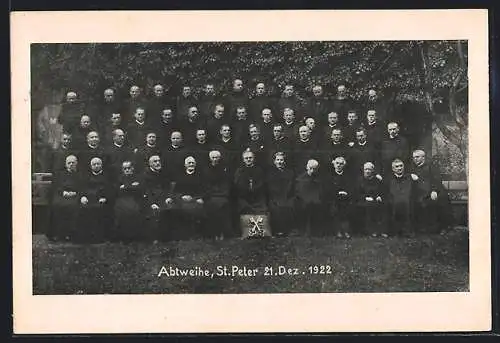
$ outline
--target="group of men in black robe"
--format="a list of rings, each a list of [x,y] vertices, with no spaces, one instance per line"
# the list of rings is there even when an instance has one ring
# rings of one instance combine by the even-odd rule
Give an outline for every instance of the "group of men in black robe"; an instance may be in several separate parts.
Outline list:
[[[48,238],[87,242],[110,240],[181,240],[195,238],[220,238],[239,235],[238,218],[243,214],[269,215],[272,231],[277,234],[335,235],[341,239],[356,234],[379,236],[436,232],[450,226],[448,199],[438,172],[432,168],[424,151],[400,134],[400,124],[386,113],[374,90],[370,90],[368,99],[357,107],[349,98],[343,85],[334,99],[324,97],[321,85],[313,87],[313,95],[305,104],[295,97],[293,85],[287,85],[280,99],[267,96],[264,83],[257,83],[254,97],[249,98],[243,90],[243,81],[238,79],[233,82],[233,91],[225,96],[216,96],[213,84],[207,84],[203,97],[195,98],[189,86],[182,87],[182,95],[174,99],[167,96],[162,85],[155,85],[151,99],[142,98],[139,86],[131,86],[129,99],[120,102],[112,89],[105,89],[103,103],[86,107],[73,92],[69,92],[59,118],[63,133],[60,146],[53,152],[50,164],[54,175],[52,223]]]

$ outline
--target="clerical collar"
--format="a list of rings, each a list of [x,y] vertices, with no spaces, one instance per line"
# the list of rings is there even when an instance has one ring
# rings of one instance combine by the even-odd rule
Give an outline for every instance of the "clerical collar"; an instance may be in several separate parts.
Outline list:
[[[417,167],[421,167],[426,163],[424,162],[419,163],[421,164],[416,164]]]
[[[366,140],[362,143],[358,142],[358,145],[361,146],[365,146],[367,142]]]
[[[147,142],[146,146],[152,148],[156,147],[156,143],[155,145],[151,145],[148,143]]]
[[[283,167],[278,167],[276,168],[280,171],[284,171],[286,169]]]
[[[180,145],[178,146],[171,145],[172,148],[176,149],[180,148]]]
[[[115,142],[113,143],[114,145],[115,146],[119,148],[123,147],[123,144],[120,144],[120,145]]]
[[[195,173],[195,169],[191,170],[191,171],[187,169],[186,168],[186,173],[189,175],[193,175]]]
[[[162,123],[165,124],[169,124],[173,121],[170,120],[166,121],[167,120],[162,120]]]
[[[89,144],[88,143],[88,147],[92,149],[96,149],[98,146],[97,145],[93,146]]]
[[[145,121],[141,121],[143,122],[137,120],[136,118],[135,122],[139,125],[144,125]]]
[[[150,166],[150,170],[155,173],[159,173],[160,170],[155,169],[151,167]]]
[[[333,141],[334,146],[335,145],[337,145],[341,144],[341,142],[337,142]]]
[[[282,140],[284,137],[285,136],[281,136],[278,138],[274,137],[276,141]]]
[[[395,139],[399,136],[395,135],[397,136],[390,136],[389,134],[389,138],[391,139]]]
[[[369,126],[374,125],[376,124],[376,120],[372,122],[370,122],[372,123],[368,122],[368,125],[371,125]]]
[[[285,124],[289,126],[294,124],[293,120],[292,122],[286,122],[285,120]]]
[[[231,137],[227,137],[229,138],[222,137],[222,141],[225,142],[229,142],[231,139]]]
[[[191,123],[196,123],[197,119],[195,118],[188,118],[188,121]]]
[[[309,136],[306,140],[302,139],[299,140],[303,143],[307,143],[310,139]]]
[[[335,172],[337,175],[343,175],[344,170],[341,170],[339,173],[336,169]]]
[[[335,124],[329,124],[329,127],[332,128],[337,126],[337,123],[333,123]]]
[[[197,144],[202,145],[206,144],[206,141],[202,141],[201,143],[201,141],[197,141]]]
[[[254,138],[256,137],[250,137],[250,140],[253,141],[259,141],[260,139],[260,137]]]
[[[69,149],[69,147],[62,145],[61,144],[61,148],[64,149]]]
[[[97,172],[97,173],[93,171],[92,172],[93,175],[96,176],[101,174],[104,172],[101,170]]]
[[[263,119],[263,123],[267,123],[265,124],[271,123],[271,122],[270,118],[268,121],[264,120]]]
[[[399,175],[395,173],[394,172],[394,176],[397,178],[402,178],[404,174]]]
[[[241,121],[245,121],[248,119],[246,118],[239,118],[236,120]]]

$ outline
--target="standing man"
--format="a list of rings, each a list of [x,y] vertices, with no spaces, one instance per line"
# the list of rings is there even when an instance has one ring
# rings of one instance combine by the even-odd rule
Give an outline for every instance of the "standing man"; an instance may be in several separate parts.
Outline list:
[[[171,135],[170,144],[162,153],[163,158],[166,162],[166,171],[168,178],[175,179],[177,173],[182,170],[183,164],[185,159],[188,155],[188,151],[184,145],[183,139],[183,135],[178,131],[174,131]]]
[[[376,110],[368,110],[366,114],[366,121],[364,125],[369,140],[379,149],[382,141],[385,136],[384,124],[378,120]]]
[[[338,113],[341,125],[347,124],[347,114],[350,109],[352,109],[353,105],[351,100],[348,95],[348,92],[346,86],[342,84],[337,87],[337,95],[333,100],[332,105],[334,112]]]
[[[306,112],[308,117],[312,117],[315,121],[323,126],[327,126],[327,114],[330,109],[331,105],[327,97],[324,94],[322,85],[314,85],[312,89],[312,96],[307,99]]]
[[[222,126],[219,132],[219,137],[213,145],[213,149],[217,150],[221,152],[224,164],[227,166],[230,174],[233,175],[234,171],[239,167],[240,163],[239,155],[239,151],[241,147],[238,141],[233,137],[231,129],[229,125],[222,125]]]
[[[364,168],[364,164],[367,162],[373,163],[376,170],[376,173],[380,173],[381,169],[379,165],[379,151],[376,147],[372,142],[367,140],[367,136],[366,131],[363,127],[359,127],[356,132],[356,142],[350,150],[351,163],[350,171],[356,175],[360,175]]]
[[[111,117],[113,113],[121,113],[122,109],[119,101],[116,97],[115,92],[112,88],[107,88],[104,92],[104,98],[99,107],[98,113],[98,117],[94,119],[98,127],[99,132],[103,132],[103,129],[107,126],[109,118]]]
[[[214,111],[216,105],[220,105],[224,106],[222,97],[218,96],[215,90],[214,82],[205,83],[204,92],[200,99],[199,104],[201,115],[205,118],[209,118]]]
[[[58,123],[62,125],[64,132],[74,133],[78,127],[80,123],[81,116],[84,114],[85,108],[84,104],[77,99],[77,92],[71,91],[66,94],[66,102],[62,106],[61,112],[57,119]]]
[[[339,118],[337,113],[335,112],[329,112],[327,115],[327,124],[323,129],[323,135],[320,140],[319,144],[325,145],[326,144],[331,140],[332,136],[332,131],[335,129],[342,129],[342,125],[339,122]]]
[[[333,165],[333,171],[329,176],[327,185],[330,203],[330,214],[333,219],[333,224],[337,238],[350,238],[352,233],[352,204],[355,197],[355,186],[354,179],[352,174],[347,173],[345,166],[346,166],[346,161],[343,156],[339,156],[332,161]]]
[[[400,160],[405,164],[409,160],[410,154],[410,150],[408,142],[405,137],[402,137],[399,132],[399,127],[398,123],[390,122],[387,126],[387,130],[388,134],[381,144],[381,154],[382,168],[384,173],[388,173],[392,170],[391,166],[393,162],[396,158]]]
[[[118,178],[122,172],[123,162],[128,161],[135,162],[135,157],[132,148],[126,143],[126,139],[125,132],[121,129],[115,129],[113,132],[113,143],[107,147],[105,149],[108,162],[108,166],[109,172],[113,178]]]
[[[267,179],[269,202],[270,218],[272,230],[279,236],[289,233],[294,224],[294,174],[292,170],[286,167],[285,156],[284,152],[277,152],[274,156],[274,166],[268,169]]]
[[[144,107],[139,107],[135,109],[134,117],[134,121],[129,124],[127,130],[129,142],[131,146],[135,149],[139,149],[144,143],[145,139],[147,133],[151,131],[151,127],[148,124],[146,120],[146,113]]]
[[[300,100],[295,93],[295,89],[293,84],[287,83],[284,88],[281,98],[278,101],[278,112],[283,113],[286,108],[292,109],[295,115],[295,119],[300,123],[304,117],[302,105]]]
[[[148,114],[146,120],[149,126],[156,127],[160,121],[161,116],[163,109],[167,106],[172,106],[168,102],[163,85],[157,83],[153,88],[153,95],[148,102],[146,109]]]
[[[201,117],[197,107],[195,106],[190,106],[187,112],[187,119],[180,123],[180,127],[182,127],[183,134],[186,145],[190,145],[196,142],[196,132],[200,129],[206,129],[206,122],[205,118]]]
[[[248,139],[242,146],[241,150],[248,150],[254,152],[255,161],[256,165],[260,167],[265,170],[266,164],[266,154],[267,150],[266,147],[266,143],[261,135],[259,126],[250,123],[248,131],[249,132]]]
[[[229,124],[230,120],[226,117],[225,112],[225,108],[222,103],[218,103],[213,106],[213,112],[208,113],[206,114],[207,118],[207,132],[209,140],[214,141],[218,135],[221,127],[225,124]]]
[[[262,81],[256,84],[255,91],[255,95],[249,102],[249,113],[251,120],[255,122],[260,120],[264,109],[268,109],[271,113],[275,108],[276,104],[273,98],[266,94],[266,90],[265,85]]]
[[[124,106],[122,113],[122,119],[125,125],[127,125],[131,122],[135,120],[134,115],[138,107],[146,108],[146,101],[142,96],[140,87],[136,85],[131,85],[129,92],[129,98],[125,101]]]
[[[298,133],[298,137],[294,143],[292,157],[293,168],[297,175],[299,174],[310,159],[318,159],[318,154],[316,142],[312,139],[310,130],[308,126],[303,125],[299,128]]]
[[[442,184],[442,179],[440,173],[432,167],[430,163],[426,160],[426,153],[422,150],[418,149],[413,151],[412,155],[413,159],[410,169],[410,173],[417,175],[419,180],[418,185],[418,195],[417,195],[415,212],[416,227],[420,233],[439,233],[444,234],[451,224],[451,220],[450,205],[448,195]]]
[[[233,129],[233,135],[236,141],[241,145],[245,143],[249,137],[248,136],[249,125],[252,123],[248,118],[248,114],[246,108],[242,104],[236,108],[236,120],[234,120],[232,125]]]
[[[75,155],[75,150],[72,144],[72,134],[67,132],[62,132],[61,142],[59,146],[56,150],[53,150],[51,156],[49,166],[49,171],[53,173],[54,179],[60,171],[65,170],[66,166],[66,158],[70,155]]]
[[[232,119],[235,115],[238,107],[244,107],[246,110],[248,107],[248,96],[246,90],[245,92],[243,81],[238,78],[233,81],[232,91],[225,97],[224,102],[227,107],[227,112]]]
[[[193,107],[197,107],[197,100],[192,93],[192,89],[190,85],[184,85],[180,96],[178,96],[176,104],[176,111],[178,118],[179,122],[185,122],[188,117],[188,110]]]

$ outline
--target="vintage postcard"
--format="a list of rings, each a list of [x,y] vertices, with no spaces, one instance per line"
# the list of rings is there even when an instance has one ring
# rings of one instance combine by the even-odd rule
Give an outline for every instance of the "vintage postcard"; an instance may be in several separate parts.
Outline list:
[[[18,334],[94,333],[379,332],[485,331],[491,329],[488,10],[291,11],[165,11],[13,12],[11,16],[12,68],[13,268],[14,332]]]

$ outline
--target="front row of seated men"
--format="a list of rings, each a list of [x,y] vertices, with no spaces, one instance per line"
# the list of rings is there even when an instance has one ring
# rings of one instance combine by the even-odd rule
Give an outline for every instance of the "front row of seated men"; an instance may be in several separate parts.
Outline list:
[[[323,166],[315,159],[307,160],[302,173],[295,175],[286,165],[286,153],[275,152],[273,167],[265,172],[256,162],[255,154],[249,150],[242,153],[242,165],[230,176],[222,155],[217,149],[208,153],[208,166],[199,165],[192,155],[184,159],[184,166],[172,180],[165,172],[159,155],[149,157],[149,167],[142,174],[136,173],[134,163],[130,161],[123,161],[119,177],[111,177],[99,157],[92,158],[88,169],[79,167],[76,155],[68,155],[65,160],[65,169],[55,175],[52,206],[52,223],[48,237],[53,240],[70,240],[75,242],[183,240],[197,238],[220,238],[239,236],[238,220],[240,214],[269,214],[273,234],[334,235],[340,238],[348,238],[355,234],[387,237],[389,235],[413,235],[417,233],[430,233],[449,226],[448,197],[439,179],[431,170],[422,150],[414,150],[412,166],[408,168],[400,158],[392,160],[392,172],[382,176],[376,173],[374,163],[366,161],[359,176],[346,171],[346,159],[341,156],[335,157],[330,166]]]

